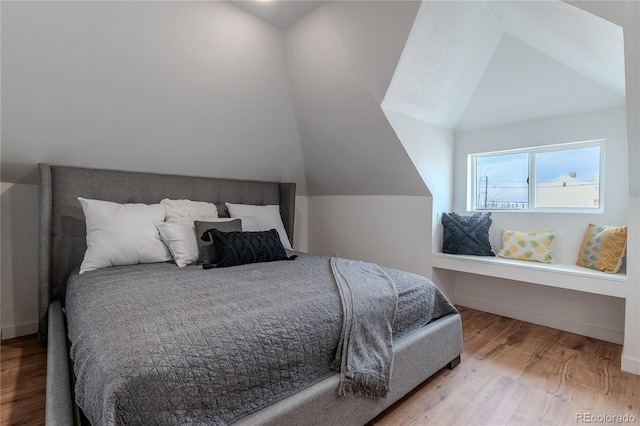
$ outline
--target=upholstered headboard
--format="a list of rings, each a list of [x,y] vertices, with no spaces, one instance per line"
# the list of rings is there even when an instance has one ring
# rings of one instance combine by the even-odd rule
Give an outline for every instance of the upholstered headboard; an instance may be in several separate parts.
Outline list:
[[[86,247],[86,226],[83,212],[77,197],[104,200],[122,203],[157,203],[164,198],[213,202],[217,205],[221,217],[229,216],[224,202],[243,204],[264,205],[279,205],[282,219],[289,238],[293,242],[295,206],[295,183],[278,183],[181,176],[57,166],[39,164],[40,247],[39,252],[39,309],[40,333],[45,338],[47,311],[50,302],[54,300],[64,300],[67,280],[70,274],[82,261]]]

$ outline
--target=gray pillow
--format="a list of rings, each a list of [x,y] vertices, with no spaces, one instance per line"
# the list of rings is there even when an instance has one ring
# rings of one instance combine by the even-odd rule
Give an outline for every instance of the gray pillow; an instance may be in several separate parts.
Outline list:
[[[443,213],[442,218],[442,222],[444,230],[442,252],[450,254],[459,254],[483,256],[496,256],[492,251],[489,239],[489,228],[492,223],[491,212],[486,213],[476,213],[471,216],[461,216],[455,213]]]
[[[196,239],[198,246],[198,264],[215,264],[219,262],[219,255],[216,250],[212,240],[206,241],[201,238],[208,230],[215,229],[224,232],[242,231],[242,223],[241,219],[235,219],[228,221],[214,222],[194,221]]]

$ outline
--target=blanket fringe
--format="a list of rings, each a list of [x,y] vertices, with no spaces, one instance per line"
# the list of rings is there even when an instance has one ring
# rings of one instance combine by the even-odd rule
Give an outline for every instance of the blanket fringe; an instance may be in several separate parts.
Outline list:
[[[349,393],[361,396],[376,398],[383,398],[387,396],[390,390],[390,388],[385,380],[370,374],[361,372],[352,372],[347,377],[341,378],[338,388],[338,396],[345,396]]]

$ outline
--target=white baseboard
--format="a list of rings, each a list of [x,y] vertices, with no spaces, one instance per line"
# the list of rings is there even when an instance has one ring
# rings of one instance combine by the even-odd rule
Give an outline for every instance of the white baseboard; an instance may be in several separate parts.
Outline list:
[[[624,349],[623,350],[621,361],[621,370],[631,373],[635,374],[640,375],[640,359],[637,359],[625,356]]]
[[[515,319],[540,325],[606,341],[618,344],[623,344],[624,334],[623,332],[601,328],[564,319],[549,316],[510,307],[458,296],[455,296],[455,303],[459,305]],[[630,364],[634,361],[630,359]],[[636,364],[640,361],[635,360]]]
[[[27,323],[2,327],[1,332],[1,340],[5,340],[13,338],[18,337],[34,334],[38,332],[38,322],[30,322],[32,323]]]

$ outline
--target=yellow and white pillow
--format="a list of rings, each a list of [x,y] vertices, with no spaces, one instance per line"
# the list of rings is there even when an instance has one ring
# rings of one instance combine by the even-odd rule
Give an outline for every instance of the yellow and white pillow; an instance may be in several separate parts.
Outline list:
[[[553,242],[555,238],[555,233],[551,231],[526,233],[512,230],[503,229],[502,234],[502,245],[500,250],[497,254],[497,256],[509,259],[525,260],[546,263],[553,263],[553,258],[552,254],[553,246]]]
[[[581,245],[576,263],[579,266],[595,269],[608,273],[616,273],[620,269],[626,249],[627,233],[627,226],[598,226],[590,223],[586,231]]]

